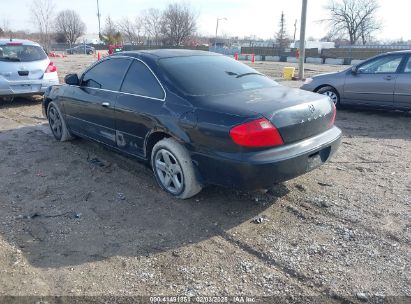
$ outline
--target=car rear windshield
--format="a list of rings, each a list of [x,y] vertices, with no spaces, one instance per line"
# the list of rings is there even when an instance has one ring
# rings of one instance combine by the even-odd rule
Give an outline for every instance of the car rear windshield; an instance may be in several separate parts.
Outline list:
[[[208,56],[194,56],[165,58],[160,60],[160,65],[165,73],[175,86],[186,94],[195,96],[218,95],[242,91],[271,87],[278,85],[276,82],[263,75],[246,65],[225,56],[219,56],[212,55]]]
[[[33,45],[0,45],[0,61],[15,61],[26,62],[42,60],[46,59],[47,55],[41,47]]]

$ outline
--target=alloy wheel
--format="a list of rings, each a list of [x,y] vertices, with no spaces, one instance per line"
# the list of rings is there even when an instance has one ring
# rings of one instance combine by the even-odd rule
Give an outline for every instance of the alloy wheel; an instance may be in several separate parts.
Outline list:
[[[168,191],[173,194],[179,194],[183,190],[184,184],[184,179],[181,166],[175,157],[169,151],[164,149],[160,149],[156,154],[154,163],[156,172],[159,179],[163,187]]]
[[[49,116],[48,114],[49,119],[49,123],[51,127],[52,131],[56,138],[61,138],[62,134],[62,123],[61,118],[57,110],[52,105],[49,110]]]
[[[332,103],[336,104],[338,103],[338,96],[335,92],[331,91],[325,91],[327,92],[323,92],[322,94],[327,96],[331,98],[330,99],[334,102]]]

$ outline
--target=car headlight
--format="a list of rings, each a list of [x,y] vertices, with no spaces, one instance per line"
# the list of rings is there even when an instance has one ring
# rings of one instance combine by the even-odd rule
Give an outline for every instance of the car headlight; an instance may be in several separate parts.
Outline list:
[[[304,83],[305,84],[310,84],[313,80],[313,78],[307,78]]]

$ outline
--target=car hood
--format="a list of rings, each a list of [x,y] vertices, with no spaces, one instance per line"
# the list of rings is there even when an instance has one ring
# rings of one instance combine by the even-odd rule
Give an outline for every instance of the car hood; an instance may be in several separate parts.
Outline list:
[[[340,71],[325,73],[317,75],[310,77],[313,79],[317,79],[325,77],[326,78],[333,77],[337,76],[337,77],[345,75],[345,72],[352,68],[350,67],[349,69],[345,69]]]
[[[310,77],[313,79],[317,79],[325,77],[331,77],[336,76],[342,72],[343,71],[339,71],[337,72],[333,72],[325,73],[317,75]]]

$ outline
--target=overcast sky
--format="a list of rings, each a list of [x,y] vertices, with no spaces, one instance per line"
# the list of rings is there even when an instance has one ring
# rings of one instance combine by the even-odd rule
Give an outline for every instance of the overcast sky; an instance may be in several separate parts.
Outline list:
[[[281,11],[285,12],[288,33],[293,36],[295,19],[300,19],[301,5],[301,0],[193,0],[187,1],[199,14],[198,30],[200,34],[215,35],[216,17],[224,17],[228,20],[220,22],[219,33],[243,37],[253,35],[266,39],[274,37],[278,27]],[[379,0],[380,8],[378,16],[383,22],[382,30],[375,35],[379,39],[397,39],[402,38],[406,40],[411,39],[411,33],[409,26],[411,7],[411,1],[405,0]],[[119,19],[126,16],[133,18],[142,10],[153,7],[161,9],[173,0],[100,0],[100,9],[104,26],[104,19],[109,15],[114,19]],[[29,10],[32,0],[0,0],[0,27],[6,19],[13,30],[28,30],[33,29],[33,25],[30,21],[30,14]],[[54,0],[57,11],[63,9],[73,9],[77,11],[87,26],[87,33],[98,33],[98,24],[96,14],[96,0]],[[324,7],[328,0],[308,0],[307,37],[322,38],[327,32],[327,26],[317,21],[326,18],[327,12]]]

